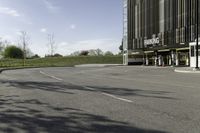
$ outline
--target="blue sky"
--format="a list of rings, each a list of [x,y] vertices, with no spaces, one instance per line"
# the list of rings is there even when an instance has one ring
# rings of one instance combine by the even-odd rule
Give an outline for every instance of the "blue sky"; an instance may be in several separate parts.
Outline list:
[[[36,54],[42,55],[48,54],[47,41],[47,34],[54,33],[55,39],[57,45],[56,52],[65,55],[67,55],[75,51],[80,50],[94,49],[99,48],[105,51],[109,50],[115,53],[119,52],[118,48],[121,42],[122,36],[122,16],[122,0],[0,0],[0,37],[8,40],[16,44],[19,42],[19,35],[20,31],[26,31],[30,38],[30,43],[28,47]]]

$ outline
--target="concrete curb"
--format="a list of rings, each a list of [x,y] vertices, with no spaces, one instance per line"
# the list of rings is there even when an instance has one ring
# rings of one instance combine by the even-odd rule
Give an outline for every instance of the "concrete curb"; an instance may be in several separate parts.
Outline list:
[[[12,70],[16,70],[21,68],[2,68],[4,69],[0,69],[0,73],[2,73],[3,71]]]
[[[4,71],[13,70],[24,69],[28,69],[41,68],[50,68],[48,67],[21,67],[19,68],[4,68],[0,69],[0,74]],[[66,67],[68,66],[64,66],[60,68]],[[59,68],[58,66],[57,68]]]
[[[187,73],[196,74],[200,74],[200,71],[190,70],[181,70],[175,69],[174,71],[178,73]]]
[[[0,74],[4,71],[15,70],[22,69],[26,69],[39,68],[43,68],[41,67],[14,67],[16,68],[12,67],[14,68],[4,68],[0,69]]]
[[[121,64],[84,64],[80,65],[76,65],[73,67],[78,68],[89,67],[87,68],[92,67],[111,67],[120,66],[124,66]]]
[[[39,67],[31,67],[29,68],[4,68],[0,69],[0,73],[4,72],[3,71],[13,70],[22,69],[26,69],[37,68]]]

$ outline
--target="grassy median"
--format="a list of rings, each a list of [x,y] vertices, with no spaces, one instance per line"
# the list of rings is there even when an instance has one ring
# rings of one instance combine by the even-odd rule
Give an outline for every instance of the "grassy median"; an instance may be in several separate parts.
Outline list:
[[[122,56],[80,56],[76,57],[50,57],[46,58],[30,59],[26,59],[25,63],[25,67],[70,67],[75,65],[84,64],[122,64]],[[18,67],[16,68],[24,67],[23,64],[23,60],[21,59],[1,59],[0,62],[0,67],[3,68],[7,68]]]

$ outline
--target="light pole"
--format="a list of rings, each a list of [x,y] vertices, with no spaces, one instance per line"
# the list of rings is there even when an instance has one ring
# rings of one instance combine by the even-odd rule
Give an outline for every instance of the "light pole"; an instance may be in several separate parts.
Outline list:
[[[199,63],[198,65],[199,61],[198,59],[199,59],[198,55],[199,57],[198,53],[199,55],[198,51],[199,53],[198,46],[199,48],[198,39],[199,39],[198,36],[199,38],[198,33],[198,24],[199,26],[198,21],[198,17],[199,19],[198,14],[199,16],[198,11],[198,6],[199,2],[198,1],[200,0],[196,0],[196,69],[199,69]]]

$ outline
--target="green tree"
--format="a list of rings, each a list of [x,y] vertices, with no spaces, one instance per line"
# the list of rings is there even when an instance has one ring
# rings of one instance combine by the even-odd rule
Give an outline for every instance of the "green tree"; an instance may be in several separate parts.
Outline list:
[[[124,46],[123,42],[123,38],[121,44],[119,47],[120,52],[123,53],[123,44]]]
[[[84,50],[83,52],[82,50],[79,56],[88,56],[89,52],[90,51]]]
[[[107,51],[107,53],[106,51],[104,55],[107,56],[113,56],[114,55],[111,51]]]
[[[120,45],[119,48],[120,52],[124,51],[123,50],[123,45]]]
[[[32,59],[41,58],[38,54],[36,54],[31,57],[30,58]]]
[[[4,58],[13,58],[22,59],[24,54],[23,55],[23,50],[18,47],[14,46],[7,46],[5,49],[3,54]]]

